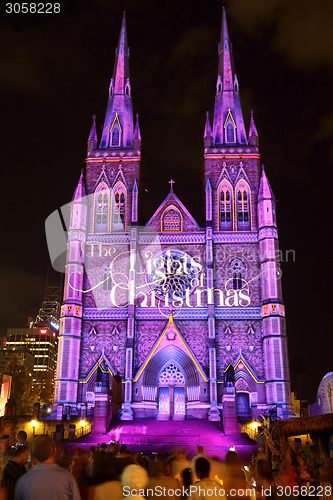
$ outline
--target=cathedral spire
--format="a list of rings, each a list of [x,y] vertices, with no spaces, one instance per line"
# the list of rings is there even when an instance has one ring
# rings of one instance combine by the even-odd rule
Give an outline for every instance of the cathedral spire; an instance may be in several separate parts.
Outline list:
[[[209,112],[207,110],[206,115],[206,120],[204,134],[204,144],[205,148],[213,146],[212,145],[212,133],[209,116]]]
[[[234,68],[234,64],[232,54],[232,47],[229,36],[225,9],[223,8],[221,35],[220,42],[218,48],[218,69],[213,126],[213,141],[214,145],[229,144],[247,144],[244,122],[239,97],[239,88],[237,76]]]
[[[254,120],[253,115],[253,111],[251,110],[250,128],[249,131],[249,142],[251,146],[257,146],[258,148],[259,141],[258,134]]]
[[[273,200],[275,203],[275,198],[269,182],[265,172],[264,165],[262,165],[262,172],[259,189],[258,196],[258,201],[267,200]]]
[[[77,201],[86,196],[86,191],[84,179],[83,170],[82,168],[80,176],[79,181],[76,188],[72,199],[73,201]]]
[[[104,124],[100,148],[106,148],[120,147],[127,148],[132,146],[133,130],[133,117],[131,93],[131,89],[129,75],[129,50],[127,40],[126,19],[124,11],[122,22],[118,44],[116,51],[116,55],[113,73],[110,84],[109,91],[109,99]]]
[[[96,115],[93,115],[93,121],[89,136],[88,141],[88,154],[95,149],[96,149],[97,145],[97,141],[96,122]]]

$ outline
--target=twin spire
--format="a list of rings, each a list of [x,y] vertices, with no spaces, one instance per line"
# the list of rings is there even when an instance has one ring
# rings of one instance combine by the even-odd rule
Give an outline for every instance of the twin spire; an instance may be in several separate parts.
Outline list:
[[[246,134],[243,116],[239,96],[239,87],[232,54],[232,47],[229,36],[225,10],[223,7],[221,35],[220,42],[218,46],[218,74],[217,79],[213,127],[211,128],[208,111],[207,115],[204,136],[205,147],[224,145],[249,144],[253,146],[258,146],[258,135],[252,113],[248,140]],[[135,126],[134,125],[129,70],[129,51],[127,39],[126,20],[124,11],[116,55],[114,67],[109,89],[109,97],[100,145],[99,148],[129,148],[140,149],[141,137],[137,114]],[[93,122],[88,141],[88,153],[97,148],[97,138],[95,116]]]
[[[140,149],[141,136],[139,127],[138,114],[136,117],[136,124],[134,129],[133,113],[129,69],[129,49],[127,40],[126,17],[124,11],[121,27],[118,44],[116,52],[114,67],[109,89],[109,97],[100,145],[99,148],[133,148]],[[96,127],[94,119],[88,142],[88,152],[90,143],[96,141],[95,150],[97,146]]]
[[[213,126],[211,130],[208,112],[207,115],[204,135],[205,141],[205,147],[224,145],[248,144],[240,101],[239,94],[239,86],[232,53],[232,46],[229,35],[225,10],[223,7],[222,24],[220,42],[218,46],[218,70],[216,90]],[[253,116],[251,114],[251,124],[249,138],[250,145],[258,145],[258,140],[251,140],[251,135],[258,136],[254,123]]]

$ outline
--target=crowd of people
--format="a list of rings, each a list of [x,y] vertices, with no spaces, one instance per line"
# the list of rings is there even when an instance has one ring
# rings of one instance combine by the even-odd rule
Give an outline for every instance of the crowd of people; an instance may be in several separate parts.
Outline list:
[[[81,447],[75,447],[72,455],[67,447],[57,448],[52,438],[47,435],[36,436],[30,448],[25,443],[26,436],[21,433],[10,457],[2,472],[0,495],[0,500],[116,500],[138,498],[142,497],[147,500],[152,500],[156,497],[177,500],[239,499],[245,497],[261,500],[317,496],[327,500],[332,497],[331,485],[332,481],[331,459],[327,458],[320,468],[315,468],[308,449],[304,448],[296,452],[292,447],[288,448],[281,461],[273,460],[274,468],[271,459],[262,447],[257,452],[253,452],[249,465],[242,466],[237,452],[231,448],[222,462],[219,457],[207,457],[202,446],[197,446],[197,454],[192,460],[188,459],[186,449],[179,449],[167,454],[162,454],[146,451],[133,454],[123,445],[113,442],[90,446],[88,454]]]

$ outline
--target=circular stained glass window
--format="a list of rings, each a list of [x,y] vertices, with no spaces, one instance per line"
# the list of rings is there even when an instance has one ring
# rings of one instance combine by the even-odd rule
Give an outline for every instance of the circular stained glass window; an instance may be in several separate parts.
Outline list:
[[[146,270],[146,278],[148,286],[154,291],[157,298],[164,300],[167,298],[171,300],[183,299],[188,295],[193,292],[199,282],[199,276],[202,266],[193,258],[184,252],[177,250],[167,250],[154,256]]]

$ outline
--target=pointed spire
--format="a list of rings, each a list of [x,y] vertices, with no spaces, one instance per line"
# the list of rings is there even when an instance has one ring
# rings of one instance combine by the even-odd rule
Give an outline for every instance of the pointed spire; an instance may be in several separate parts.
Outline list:
[[[213,145],[230,144],[230,146],[237,144],[247,144],[244,122],[239,97],[239,86],[232,55],[232,45],[230,41],[228,29],[225,9],[223,8],[222,24],[220,42],[218,48],[218,70],[213,127]],[[228,135],[226,128],[230,129]]]
[[[101,141],[100,148],[115,147],[120,147],[127,148],[132,146],[133,132],[133,117],[131,93],[131,89],[129,75],[129,50],[127,41],[126,18],[124,11],[121,27],[112,78],[110,83],[109,94],[109,98]]]
[[[127,40],[126,19],[125,11],[124,10],[118,44],[116,51],[116,60],[113,73],[114,81],[114,94],[120,94],[124,92],[125,78],[129,76],[129,69],[128,62],[129,52]]]
[[[91,129],[88,140],[88,142],[96,142],[97,144],[97,140],[96,123],[96,115],[93,115],[92,117],[93,121]]]
[[[249,142],[251,146],[256,146],[258,147],[259,142],[258,138],[258,134],[254,120],[253,116],[253,112],[251,109],[251,115],[249,133]]]
[[[210,123],[209,117],[209,113],[207,110],[206,115],[206,120],[204,134],[204,138],[212,136],[211,126]]]
[[[204,134],[204,147],[207,148],[212,147],[213,142],[212,137],[212,133],[209,116],[209,112],[207,110],[206,115],[206,120]]]
[[[265,172],[264,165],[262,165],[262,172],[259,189],[258,196],[258,201],[260,201],[266,199],[271,199],[275,202],[275,198],[269,182]]]
[[[86,191],[84,179],[83,170],[82,168],[80,176],[79,181],[76,188],[72,199],[73,201],[77,201],[81,199],[86,196]]]
[[[134,131],[133,135],[133,139],[137,139],[137,140],[141,141],[141,136],[139,124],[139,116],[140,115],[136,114],[136,122]]]
[[[212,216],[212,189],[209,177],[206,184],[206,221],[208,226],[211,226]]]
[[[96,121],[96,115],[93,115],[93,121],[89,136],[88,141],[87,153],[88,155],[89,156],[91,152],[95,150],[97,147],[97,139],[96,124],[95,119]]]
[[[222,24],[221,29],[221,33],[219,47],[219,51],[218,74],[221,75],[223,84],[223,90],[228,91],[233,90],[233,82],[234,66],[231,54],[232,50],[232,46],[230,41],[227,23],[225,8],[223,6]]]

